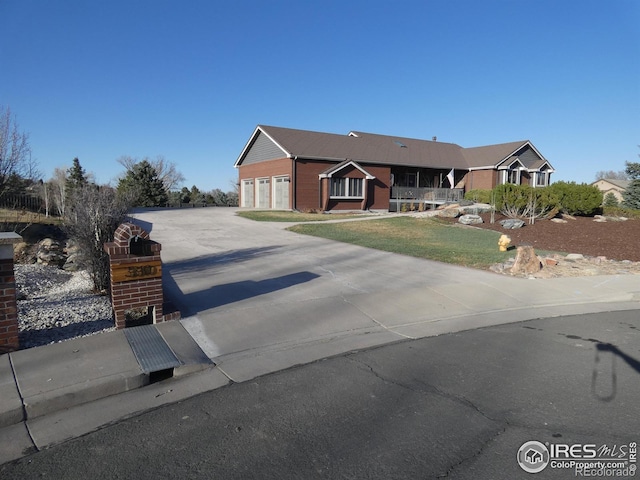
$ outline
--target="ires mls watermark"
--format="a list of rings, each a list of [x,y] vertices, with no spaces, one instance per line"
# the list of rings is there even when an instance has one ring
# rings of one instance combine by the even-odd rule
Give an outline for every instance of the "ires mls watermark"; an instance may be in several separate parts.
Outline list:
[[[532,441],[527,441],[517,451],[517,462],[526,473],[538,473],[547,468],[570,470],[577,477],[605,478],[609,477],[628,478],[635,476],[637,468],[637,442],[619,445],[573,444],[567,444]]]

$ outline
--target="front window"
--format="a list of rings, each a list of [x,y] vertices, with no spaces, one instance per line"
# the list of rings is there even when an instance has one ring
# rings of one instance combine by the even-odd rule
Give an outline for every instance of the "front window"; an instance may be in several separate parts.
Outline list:
[[[363,191],[364,179],[360,178],[331,178],[330,195],[333,198],[363,198]]]
[[[543,171],[539,172],[537,172],[536,177],[536,186],[538,186],[542,187],[547,186],[547,173]]]
[[[516,168],[511,168],[503,171],[503,184],[519,184],[520,182],[520,170]]]

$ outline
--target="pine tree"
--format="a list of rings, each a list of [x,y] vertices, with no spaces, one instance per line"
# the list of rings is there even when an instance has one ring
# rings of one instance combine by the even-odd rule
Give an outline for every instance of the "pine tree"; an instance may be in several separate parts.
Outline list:
[[[636,162],[626,162],[626,172],[631,181],[629,185],[623,194],[623,205],[627,208],[636,209],[640,210],[640,163]]]
[[[165,206],[168,201],[168,195],[163,183],[153,166],[148,161],[144,160],[135,164],[119,182],[117,189],[119,193],[132,193],[135,199],[134,204],[136,206],[146,207]]]
[[[65,193],[68,205],[72,205],[74,201],[74,194],[88,184],[85,172],[80,163],[78,158],[73,158],[72,167],[67,170],[67,176],[65,184]]]

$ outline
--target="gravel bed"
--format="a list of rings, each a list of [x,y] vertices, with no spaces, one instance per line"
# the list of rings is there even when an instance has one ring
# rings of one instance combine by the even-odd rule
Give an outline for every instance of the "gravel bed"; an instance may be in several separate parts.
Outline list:
[[[78,337],[115,330],[114,322],[109,297],[92,293],[92,283],[87,271],[67,272],[54,266],[16,264],[14,267],[18,300],[19,341],[22,349],[54,343]]]

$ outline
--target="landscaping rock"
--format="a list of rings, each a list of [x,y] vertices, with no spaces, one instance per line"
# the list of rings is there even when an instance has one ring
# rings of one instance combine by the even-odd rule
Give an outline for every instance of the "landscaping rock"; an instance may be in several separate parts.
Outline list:
[[[541,261],[535,253],[533,246],[517,246],[517,252],[516,259],[511,271],[512,274],[526,274],[528,275],[537,273],[542,269]]]
[[[570,261],[581,261],[585,259],[584,255],[572,253],[565,256],[565,260]]]
[[[476,214],[489,213],[492,211],[492,207],[488,204],[476,203],[469,206],[465,206],[460,208],[463,214]]]
[[[437,216],[445,218],[456,218],[461,215],[460,208],[458,207],[448,207],[443,209],[438,212]]]
[[[459,223],[466,225],[472,225],[479,224],[483,223],[483,222],[482,218],[478,215],[468,214],[466,214],[461,216],[458,220]]]
[[[81,257],[79,253],[74,253],[69,255],[66,260],[63,266],[62,265],[63,270],[70,272],[74,272],[85,269],[84,268]]]
[[[551,222],[562,224],[564,224],[568,223],[568,221],[561,218],[553,218],[552,217]]]
[[[59,242],[56,240],[50,238],[46,238],[38,243],[36,253],[36,259],[37,263],[45,265],[52,265],[59,266],[63,265],[66,260],[66,257]]]
[[[503,228],[508,229],[517,229],[522,228],[525,224],[524,220],[518,219],[506,219],[499,222]]]

